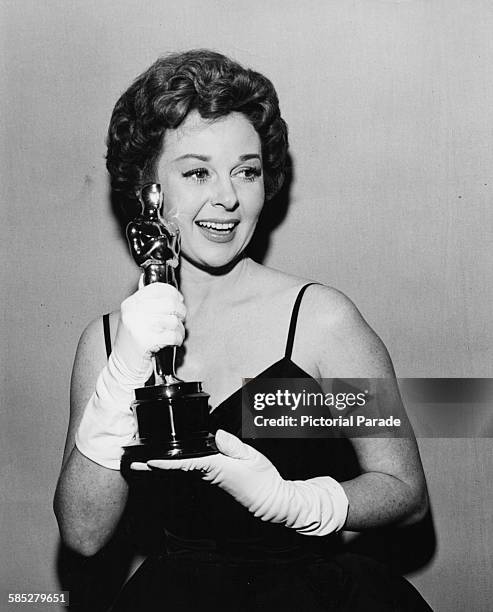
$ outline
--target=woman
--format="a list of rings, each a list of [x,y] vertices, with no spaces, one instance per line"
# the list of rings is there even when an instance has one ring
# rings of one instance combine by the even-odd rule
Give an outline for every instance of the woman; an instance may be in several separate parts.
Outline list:
[[[118,470],[123,446],[131,441],[136,429],[129,407],[134,389],[143,385],[152,371],[152,353],[165,346],[181,347],[177,374],[183,380],[201,380],[210,396],[211,424],[221,454],[193,460],[136,462],[132,467],[137,480],[152,468],[153,496],[162,491],[163,526],[167,534],[166,551],[144,564],[126,588],[114,609],[151,610],[179,604],[180,609],[283,610],[368,610],[429,609],[412,587],[372,562],[343,555],[338,533],[342,528],[355,531],[419,521],[427,511],[426,486],[414,438],[355,438],[351,444],[361,469],[347,478],[348,446],[346,440],[239,440],[242,378],[393,378],[393,368],[384,346],[346,296],[333,289],[259,265],[245,255],[262,209],[280,189],[286,172],[287,132],[271,82],[215,52],[199,50],[158,59],[121,97],[114,110],[109,130],[107,163],[114,191],[124,198],[130,218],[136,193],[146,182],[161,182],[165,208],[175,213],[181,234],[180,291],[159,282],[139,289],[110,317],[105,346],[100,318],[88,326],[79,344],[73,372],[71,419],[55,503],[62,539],[83,555],[94,555],[110,538],[123,513],[130,488]]]

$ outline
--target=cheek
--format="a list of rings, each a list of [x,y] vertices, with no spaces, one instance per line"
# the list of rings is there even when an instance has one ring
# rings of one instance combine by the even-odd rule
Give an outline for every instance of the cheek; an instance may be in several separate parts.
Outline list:
[[[262,184],[259,184],[254,188],[245,189],[242,194],[238,194],[240,199],[243,203],[244,213],[245,217],[256,219],[259,216],[263,208],[265,198],[264,189]]]
[[[263,204],[256,206],[255,209],[252,210],[249,216],[252,221],[257,222],[258,218],[259,218],[263,208]]]
[[[179,218],[186,218],[195,216],[201,204],[200,196],[193,190],[187,189],[182,187],[180,188],[173,184],[169,184],[163,187],[164,199],[164,207]]]
[[[255,205],[251,207],[251,214],[252,218],[257,219],[260,215],[263,209],[264,205],[264,195],[262,191],[262,195],[256,200]]]

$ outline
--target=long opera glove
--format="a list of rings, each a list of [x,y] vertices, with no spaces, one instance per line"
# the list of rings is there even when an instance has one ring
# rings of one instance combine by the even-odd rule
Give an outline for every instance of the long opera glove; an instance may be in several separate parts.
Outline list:
[[[261,520],[282,524],[302,534],[324,536],[341,529],[346,521],[348,510],[348,499],[341,485],[329,476],[319,477],[301,481],[284,480],[275,467],[264,455],[227,432],[220,430],[216,433],[216,442],[220,454],[199,458],[176,460],[152,460],[144,464],[132,464],[133,469],[142,470],[146,469],[195,470],[202,472],[203,479],[220,487]]]
[[[96,388],[86,407],[75,438],[76,446],[82,454],[101,466],[119,471],[121,457],[123,453],[122,447],[130,444],[134,437],[137,429],[136,422],[130,406],[134,398],[134,390],[144,384],[152,372],[152,354],[164,346],[179,345],[183,342],[185,332],[182,322],[186,313],[181,294],[172,286],[162,283],[155,283],[141,288],[122,303],[120,319],[112,352],[96,383]]]

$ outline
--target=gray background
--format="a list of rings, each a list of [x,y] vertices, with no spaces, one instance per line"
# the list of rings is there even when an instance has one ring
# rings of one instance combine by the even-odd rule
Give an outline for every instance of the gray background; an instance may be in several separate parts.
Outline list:
[[[228,0],[133,1],[127,0],[4,0],[0,3],[2,99],[0,116],[2,231],[2,297],[6,306],[0,325],[3,375],[1,445],[1,585],[10,591],[57,590],[55,559],[58,536],[51,505],[67,425],[69,377],[77,340],[87,322],[102,312],[114,309],[135,285],[137,274],[109,208],[104,140],[111,109],[122,90],[162,52],[203,46],[217,49],[269,75],[277,87],[290,135],[295,174],[287,218],[274,233],[265,263],[336,286],[351,297],[388,346],[399,376],[455,377],[492,376],[491,285],[493,129],[493,3],[473,0],[399,1],[367,0]],[[422,440],[420,444],[432,496],[438,544],[434,559],[411,578],[437,610],[490,610],[492,599],[492,445],[490,440]]]

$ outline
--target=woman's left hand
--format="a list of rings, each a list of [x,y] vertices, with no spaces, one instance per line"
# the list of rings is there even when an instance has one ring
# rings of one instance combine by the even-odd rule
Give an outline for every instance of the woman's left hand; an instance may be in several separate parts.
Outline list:
[[[215,440],[220,454],[197,458],[170,460],[151,460],[146,463],[132,463],[131,468],[135,470],[166,469],[164,470],[200,471],[204,479],[222,488],[259,519],[275,523],[280,523],[307,535],[326,535],[342,528],[346,519],[348,508],[348,501],[342,486],[329,476],[315,478],[305,481],[284,480],[275,467],[265,456],[233,435],[218,429]]]
[[[137,470],[165,469],[163,470],[201,471],[203,479],[217,485],[231,495],[241,504],[256,516],[266,521],[274,520],[272,514],[273,500],[280,495],[286,483],[282,478],[272,463],[262,454],[233,435],[223,430],[218,430],[215,438],[217,447],[220,453],[203,457],[185,459],[151,460],[146,463],[132,463],[131,468]]]

